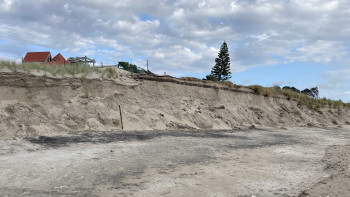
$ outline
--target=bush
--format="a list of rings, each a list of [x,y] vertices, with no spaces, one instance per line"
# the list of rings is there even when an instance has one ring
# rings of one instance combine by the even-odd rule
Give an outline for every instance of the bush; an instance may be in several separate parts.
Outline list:
[[[118,68],[119,68],[123,69],[132,73],[144,73],[149,75],[153,75],[154,76],[155,74],[148,70],[147,71],[142,68],[135,66],[137,65],[131,64],[128,62],[118,62]]]
[[[118,62],[118,67],[121,67],[123,69],[133,73],[139,73],[139,71],[136,65],[128,63],[129,62]]]
[[[281,89],[285,90],[289,90],[295,92],[300,93],[300,90],[294,87],[285,86]]]
[[[211,75],[207,75],[206,78],[206,80],[211,81],[219,81],[215,76]]]
[[[255,94],[260,95],[267,97],[271,97],[273,94],[272,90],[270,88],[266,88],[258,85],[251,85],[253,86],[249,86],[247,87],[253,90]]]

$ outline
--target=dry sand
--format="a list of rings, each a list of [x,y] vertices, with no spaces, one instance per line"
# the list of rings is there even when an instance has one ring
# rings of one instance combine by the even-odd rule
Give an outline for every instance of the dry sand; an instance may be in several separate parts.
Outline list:
[[[88,132],[65,136],[47,137],[38,137],[21,140],[0,140],[0,193],[4,196],[248,196],[346,196],[349,192],[349,146],[350,128],[340,129],[292,128],[281,130],[271,128],[259,130],[228,131],[185,132],[177,131],[101,132],[94,133]]]

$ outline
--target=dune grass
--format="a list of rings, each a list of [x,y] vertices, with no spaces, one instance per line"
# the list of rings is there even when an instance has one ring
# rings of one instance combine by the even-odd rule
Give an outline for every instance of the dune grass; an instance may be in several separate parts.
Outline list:
[[[282,89],[278,87],[265,87],[258,85],[245,86],[241,85],[237,85],[229,81],[214,81],[210,80],[211,82],[224,85],[230,88],[247,88],[253,90],[254,93],[265,97],[274,97],[285,98],[288,100],[292,100],[297,102],[299,106],[304,106],[319,113],[319,114],[323,114],[320,108],[323,107],[329,107],[337,109],[341,107],[346,107],[350,108],[350,103],[345,103],[340,100],[337,101],[325,98],[319,99],[310,97],[303,93],[299,93],[295,91],[288,89]],[[197,82],[202,81],[206,82],[206,79],[200,79],[192,77],[183,77],[179,79],[190,81],[195,81]]]
[[[0,69],[4,69],[3,68],[11,70],[14,72],[22,71],[25,72],[38,71],[42,71],[46,73],[50,73],[53,76],[60,76],[71,75],[73,76],[81,74],[81,76],[85,77],[95,73],[101,76],[102,77],[106,76],[109,78],[114,78],[118,77],[116,72],[113,68],[101,69],[98,67],[92,67],[88,65],[78,64],[70,64],[62,66],[44,64],[40,63],[18,63],[14,61],[4,60],[0,60]]]
[[[310,97],[305,94],[296,92],[288,89],[283,89],[272,87],[264,87],[257,85],[251,85],[253,86],[248,86],[246,87],[253,90],[255,94],[261,95],[267,97],[278,97],[283,96],[287,98],[289,100],[293,100],[297,102],[299,106],[305,106],[310,109],[314,110],[321,114],[323,114],[319,107],[324,107],[326,106],[335,108],[346,107],[350,107],[350,103],[345,103],[340,100],[338,100],[338,101],[325,98],[319,99]]]

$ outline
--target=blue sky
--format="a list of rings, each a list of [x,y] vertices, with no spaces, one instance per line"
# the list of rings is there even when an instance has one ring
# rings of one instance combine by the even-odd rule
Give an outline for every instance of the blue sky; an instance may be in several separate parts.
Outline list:
[[[57,0],[22,1],[18,0],[0,0],[0,58],[20,60],[27,51],[51,51],[53,56],[59,52],[67,58],[86,55],[97,60],[97,64],[115,64],[119,61],[127,61],[143,67],[149,59],[150,70],[158,74],[167,73],[176,77],[191,76],[203,78],[210,72],[223,41],[227,42],[231,59],[232,83],[250,85],[256,84],[266,86],[294,86],[299,89],[318,87],[320,91],[320,96],[350,102],[350,42],[350,2],[345,0],[243,0],[195,0],[191,1],[177,0],[154,0],[144,1],[138,0],[124,1],[102,0],[77,0],[73,1]]]

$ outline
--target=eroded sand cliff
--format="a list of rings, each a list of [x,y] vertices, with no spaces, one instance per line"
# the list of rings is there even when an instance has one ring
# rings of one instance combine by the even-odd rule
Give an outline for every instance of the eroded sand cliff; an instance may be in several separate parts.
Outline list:
[[[309,125],[322,126],[340,126],[350,120],[350,111],[346,108],[322,108],[318,111],[311,110],[295,102],[282,98],[273,98],[252,94],[250,89],[221,87],[213,83],[205,85],[196,82],[176,80],[158,80],[140,79],[130,74],[124,72],[116,79],[101,78],[71,77],[60,77],[46,76],[17,72],[0,72],[0,138],[27,137],[44,134],[49,135],[64,134],[65,132],[89,130],[94,131],[121,130],[118,104],[121,104],[124,126],[124,130],[167,130],[190,129],[234,129],[251,127],[253,125],[261,127],[305,126]]]

